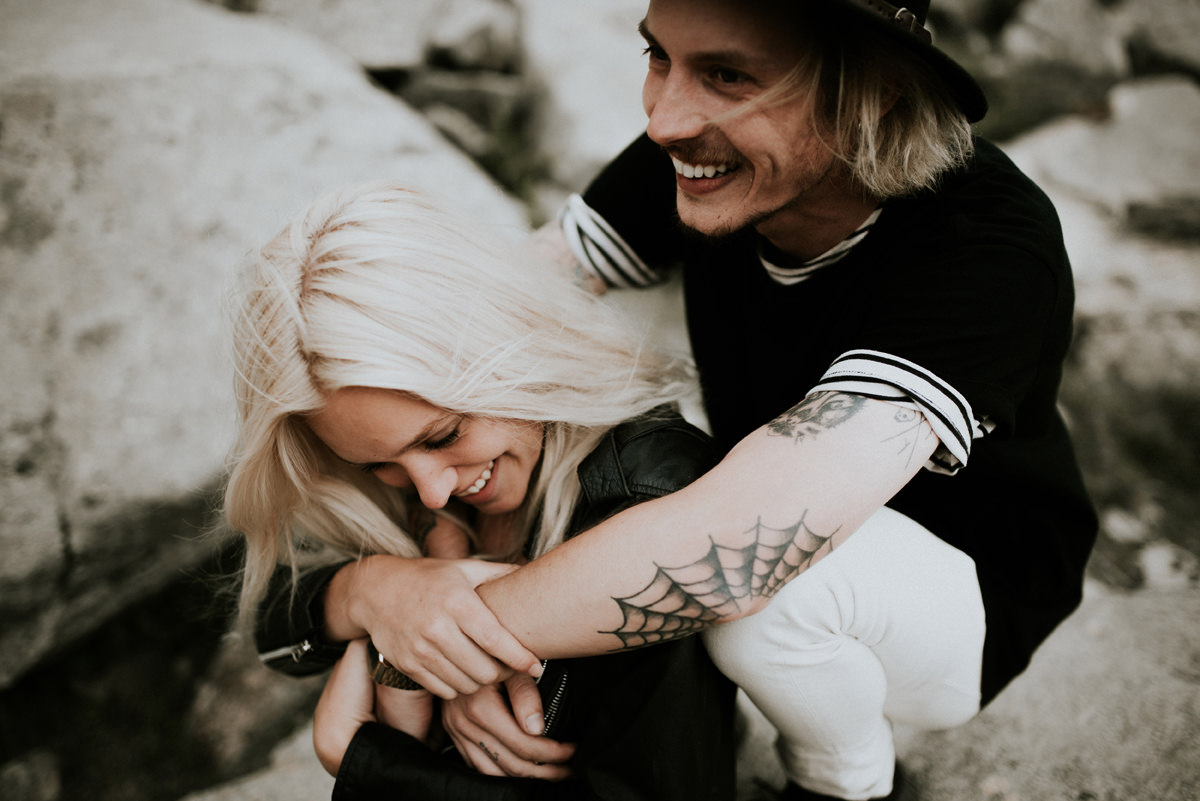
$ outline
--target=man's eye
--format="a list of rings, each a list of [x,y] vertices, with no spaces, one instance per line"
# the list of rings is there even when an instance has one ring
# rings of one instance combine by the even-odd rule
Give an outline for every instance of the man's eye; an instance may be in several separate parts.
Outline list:
[[[732,69],[721,67],[714,67],[710,73],[712,79],[718,83],[725,84],[734,84],[741,83],[745,77],[742,73]]]

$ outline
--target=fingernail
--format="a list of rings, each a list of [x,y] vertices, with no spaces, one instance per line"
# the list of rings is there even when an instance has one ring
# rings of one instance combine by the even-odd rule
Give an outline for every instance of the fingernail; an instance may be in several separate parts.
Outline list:
[[[545,724],[542,715],[534,714],[527,717],[525,722],[526,728],[529,733],[533,735],[540,735],[543,733]]]
[[[544,664],[541,662],[536,662],[529,671],[529,674],[536,679],[542,677],[544,670]]]

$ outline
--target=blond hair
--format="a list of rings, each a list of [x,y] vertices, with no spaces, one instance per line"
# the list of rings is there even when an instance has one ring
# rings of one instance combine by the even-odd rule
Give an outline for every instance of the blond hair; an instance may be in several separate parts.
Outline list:
[[[941,79],[921,59],[865,25],[848,30],[845,21],[829,15],[818,4],[789,1],[775,4],[792,23],[805,56],[789,73],[760,96],[715,121],[764,107],[800,102],[808,103],[811,127],[831,153],[845,165],[853,182],[868,196],[881,200],[935,188],[943,174],[966,164],[974,150],[972,127]]]
[[[469,224],[441,201],[390,182],[356,185],[320,199],[248,260],[229,310],[239,426],[225,496],[226,520],[245,537],[246,553],[240,607],[242,625],[249,623],[278,562],[294,571],[377,552],[416,557],[421,551],[405,528],[410,497],[336,458],[310,430],[305,419],[321,409],[329,393],[352,386],[399,390],[455,413],[520,420],[545,425],[542,460],[523,507],[522,531],[532,533],[534,554],[546,551],[562,540],[579,492],[574,470],[613,424],[683,398],[692,383],[691,370],[683,361],[646,349],[619,314],[511,240],[511,233]]]

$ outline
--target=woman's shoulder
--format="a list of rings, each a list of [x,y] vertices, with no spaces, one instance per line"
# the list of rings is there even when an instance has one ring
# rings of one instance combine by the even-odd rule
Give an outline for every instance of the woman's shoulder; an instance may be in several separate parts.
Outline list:
[[[586,497],[593,502],[606,498],[612,500],[625,496],[635,502],[662,496],[682,488],[701,476],[719,461],[720,451],[710,436],[684,419],[676,410],[666,407],[660,407],[648,413],[622,423],[612,429],[579,467],[579,476]]]

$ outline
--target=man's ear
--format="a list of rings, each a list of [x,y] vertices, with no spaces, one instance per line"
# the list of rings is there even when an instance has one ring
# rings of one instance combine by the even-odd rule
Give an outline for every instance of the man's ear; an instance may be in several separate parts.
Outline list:
[[[890,112],[898,100],[901,94],[901,88],[898,82],[894,79],[889,79],[884,88],[881,99],[879,118],[881,121]]]

